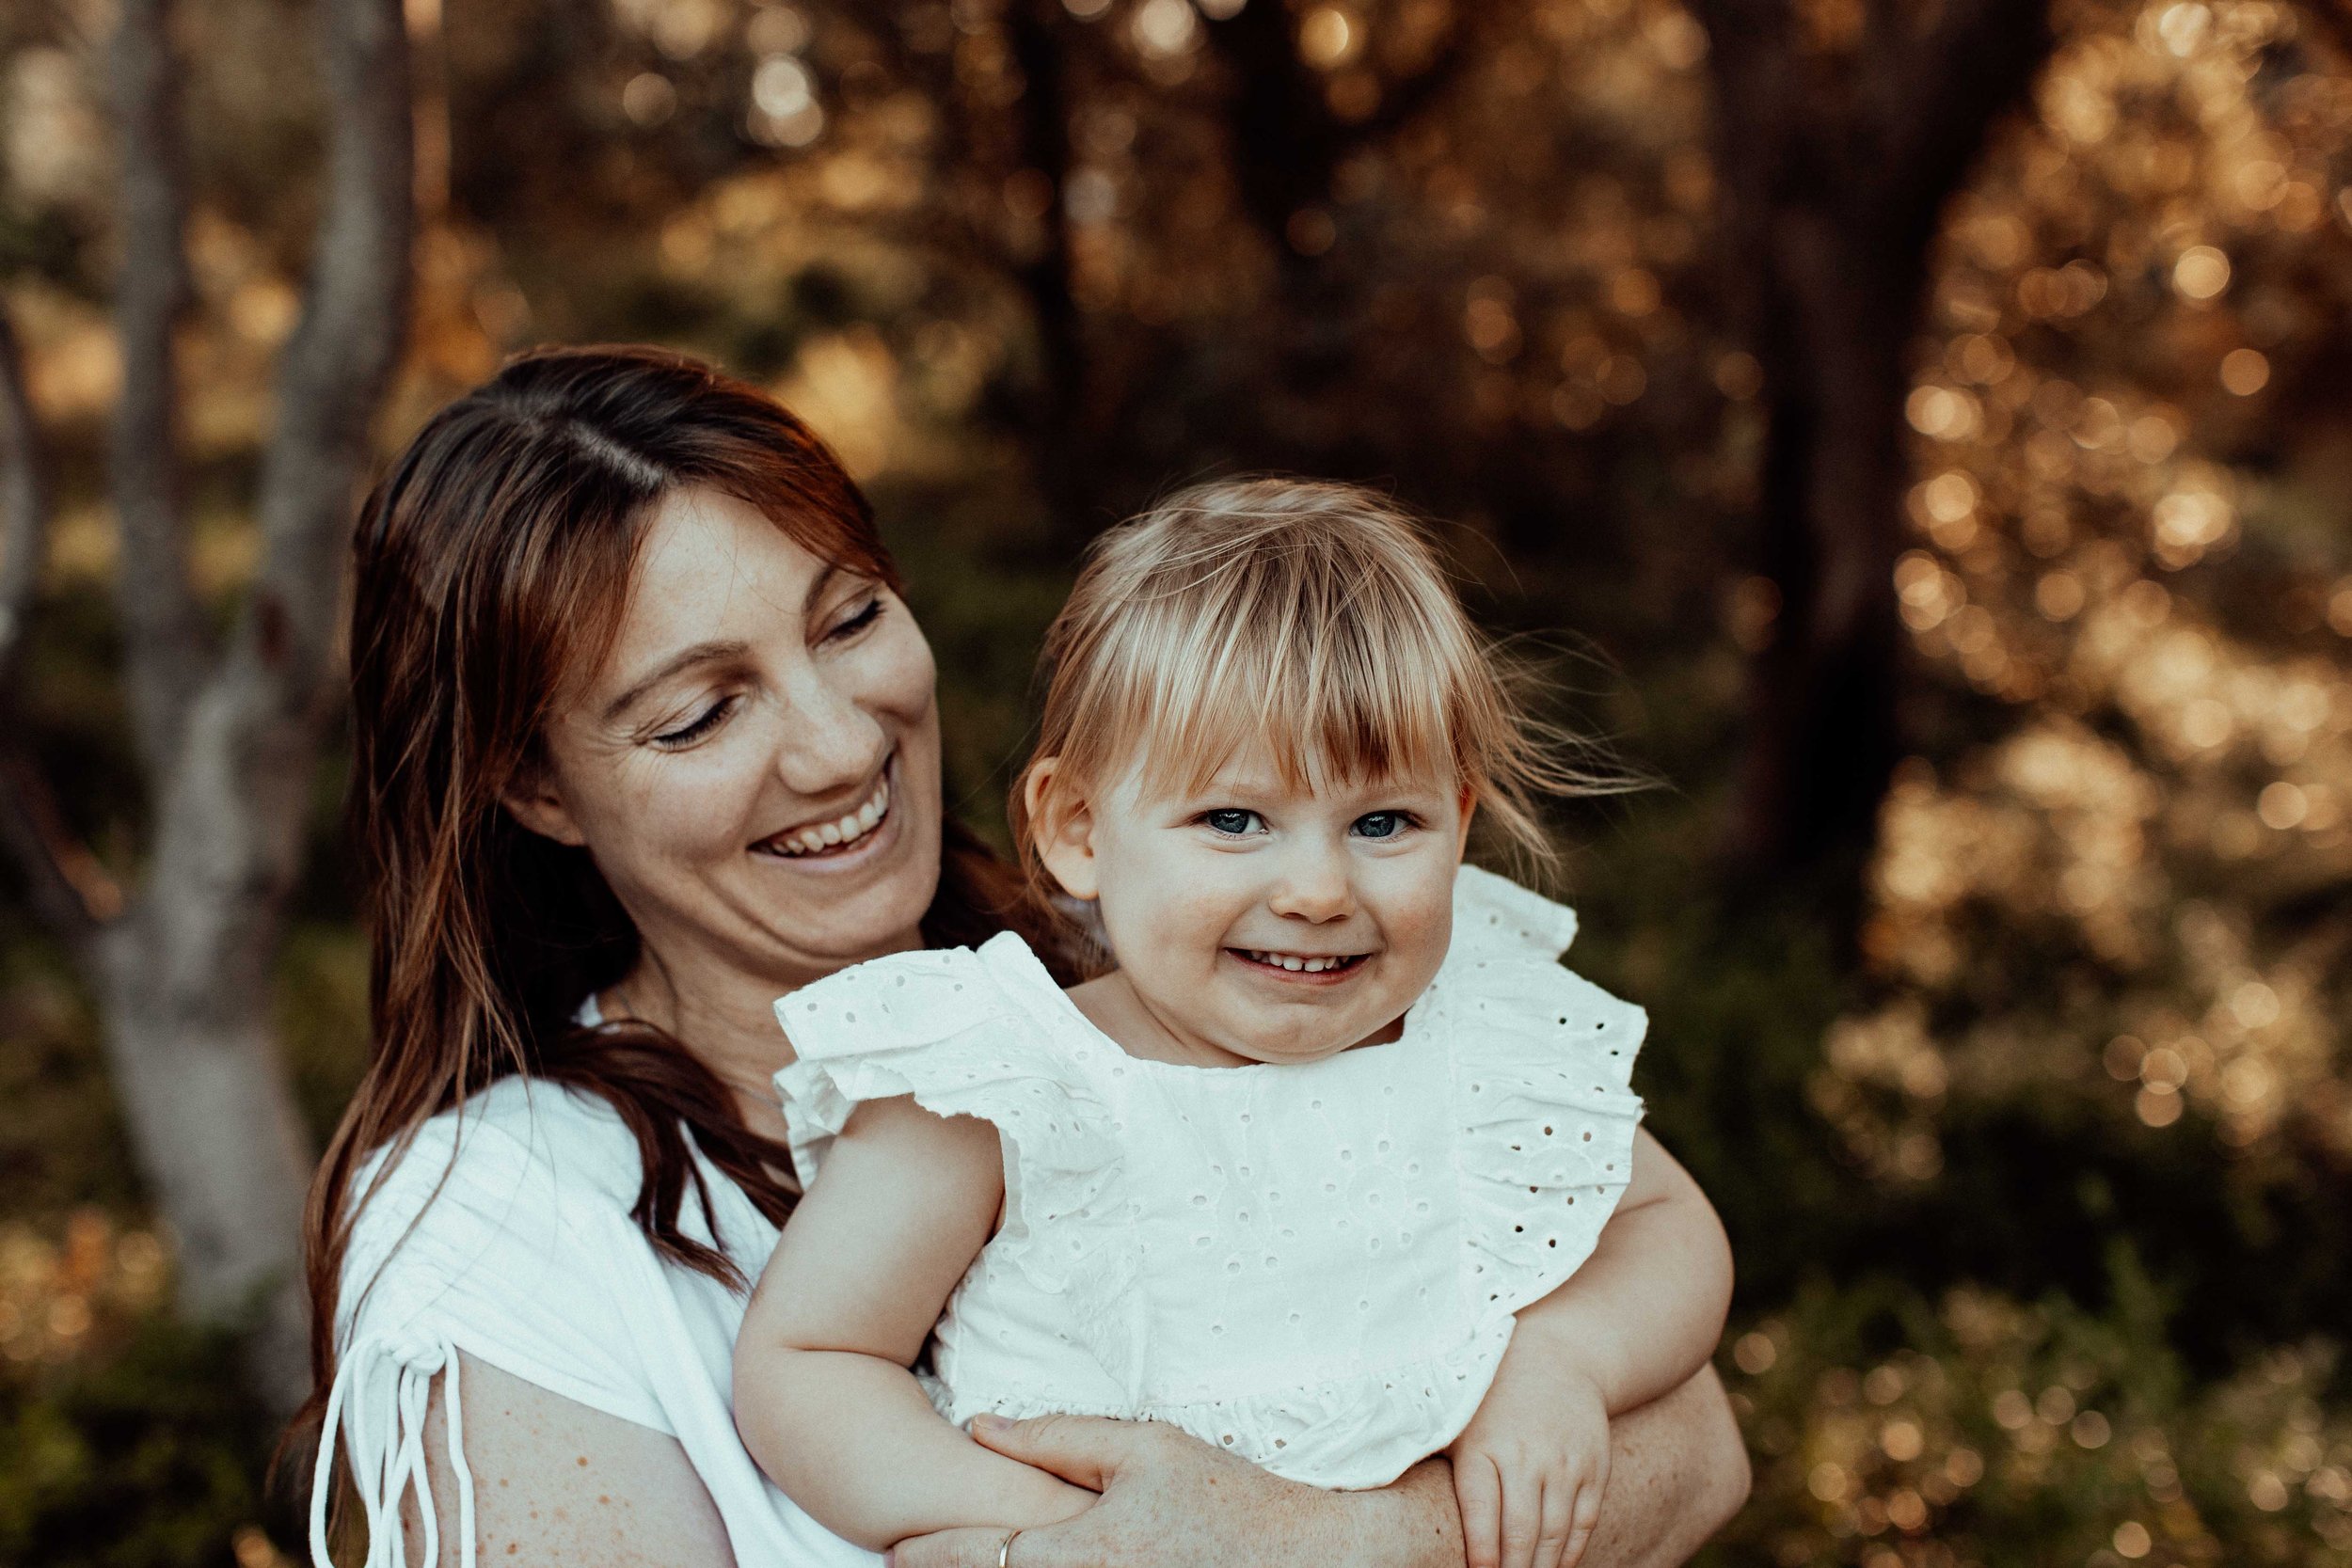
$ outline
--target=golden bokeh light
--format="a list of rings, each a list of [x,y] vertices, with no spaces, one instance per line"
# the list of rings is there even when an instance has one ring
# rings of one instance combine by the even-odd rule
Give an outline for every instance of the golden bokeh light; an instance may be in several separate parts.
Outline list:
[[[2216,246],[2201,245],[2186,248],[2174,264],[2172,276],[2174,285],[2184,298],[2199,302],[2214,300],[2227,289],[2232,276],[2231,264],[2227,256]]]
[[[2268,385],[2272,369],[2266,356],[2252,348],[2238,348],[2225,356],[2219,368],[2219,380],[2229,392],[2241,397],[2253,395]]]

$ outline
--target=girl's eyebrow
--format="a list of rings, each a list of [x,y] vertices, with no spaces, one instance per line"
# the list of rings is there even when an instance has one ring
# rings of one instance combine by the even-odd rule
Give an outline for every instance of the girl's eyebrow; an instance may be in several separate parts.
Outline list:
[[[654,688],[679,672],[701,663],[737,657],[748,653],[749,645],[738,639],[695,643],[675,654],[635,682],[606,706],[602,718],[606,724],[615,721]]]

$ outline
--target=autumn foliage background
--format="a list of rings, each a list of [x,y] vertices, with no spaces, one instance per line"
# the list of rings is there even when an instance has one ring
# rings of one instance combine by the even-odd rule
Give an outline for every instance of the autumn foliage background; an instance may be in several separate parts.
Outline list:
[[[1023,737],[1032,657],[1085,538],[1174,481],[1256,467],[1373,481],[1438,519],[1482,617],[1551,657],[1563,708],[1661,787],[1558,812],[1583,971],[1652,1012],[1638,1087],[1731,1227],[1742,1279],[1722,1361],[1756,1459],[1757,1495],[1709,1560],[1751,1565],[2352,1564],[2352,15],[2326,0],[409,0],[417,228],[408,346],[379,430],[381,452],[520,346],[644,339],[691,348],[767,384],[832,439],[878,503],[942,665],[952,799],[987,832]],[[0,910],[0,1561],[267,1564],[295,1538],[259,1490],[269,1423],[229,1325],[173,1309],[173,1254],[100,1052],[100,1004],[14,881]],[[55,493],[0,754],[91,911],[140,879],[147,837],[112,587],[122,547],[102,453],[124,382],[111,298],[120,255],[102,0],[29,0],[0,14],[0,274]],[[191,303],[178,333],[187,573],[222,625],[247,594],[275,356],[298,318],[327,119],[299,0],[211,0],[180,8]],[[337,1115],[364,1049],[364,961],[335,824],[343,759],[330,734],[273,982],[277,1048],[315,1140]]]

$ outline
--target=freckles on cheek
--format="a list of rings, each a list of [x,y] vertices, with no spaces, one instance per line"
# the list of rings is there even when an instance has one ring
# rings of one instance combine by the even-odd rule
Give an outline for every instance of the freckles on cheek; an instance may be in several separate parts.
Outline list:
[[[691,766],[693,759],[648,756],[632,760],[625,771],[619,803],[623,819],[614,825],[637,841],[638,849],[693,850],[734,842],[744,809],[739,770]]]

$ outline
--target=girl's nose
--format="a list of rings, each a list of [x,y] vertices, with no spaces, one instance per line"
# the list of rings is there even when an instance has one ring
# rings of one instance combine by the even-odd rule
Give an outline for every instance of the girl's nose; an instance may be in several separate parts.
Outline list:
[[[783,734],[774,765],[783,783],[796,794],[814,799],[834,796],[867,782],[881,763],[885,738],[882,726],[853,697],[815,668],[805,667],[785,686]]]
[[[1353,913],[1354,898],[1344,856],[1314,847],[1302,847],[1286,857],[1268,906],[1274,913],[1321,924],[1343,919]]]

